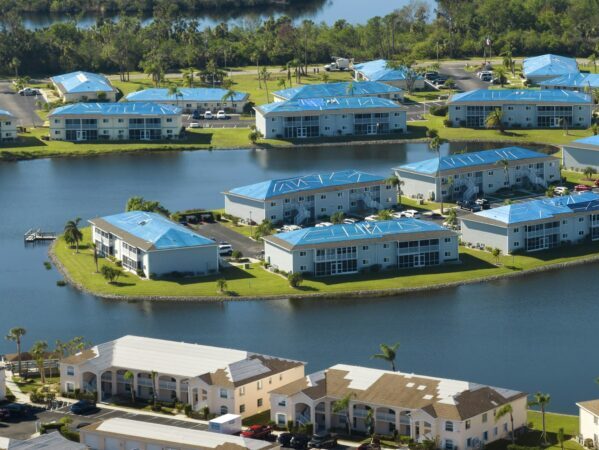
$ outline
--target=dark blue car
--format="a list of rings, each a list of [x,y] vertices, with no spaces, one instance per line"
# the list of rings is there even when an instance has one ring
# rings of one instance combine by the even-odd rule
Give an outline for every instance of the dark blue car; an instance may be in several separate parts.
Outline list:
[[[95,403],[91,401],[87,400],[81,400],[71,405],[70,410],[73,414],[81,415],[89,413],[96,412],[98,409]]]

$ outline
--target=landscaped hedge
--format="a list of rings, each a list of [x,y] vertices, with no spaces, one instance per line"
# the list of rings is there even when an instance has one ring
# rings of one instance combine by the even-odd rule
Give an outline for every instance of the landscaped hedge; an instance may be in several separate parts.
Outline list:
[[[507,450],[542,450],[542,448],[537,446],[528,446],[513,444],[511,444],[507,446]]]

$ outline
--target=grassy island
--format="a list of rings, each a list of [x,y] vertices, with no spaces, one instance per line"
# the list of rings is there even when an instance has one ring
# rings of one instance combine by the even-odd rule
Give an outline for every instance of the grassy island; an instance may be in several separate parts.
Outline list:
[[[90,228],[83,228],[83,240],[78,254],[60,236],[50,250],[53,260],[71,283],[81,289],[103,297],[130,299],[202,299],[275,298],[325,296],[363,296],[392,295],[406,290],[429,289],[487,280],[540,270],[560,267],[564,264],[598,259],[599,243],[565,247],[527,255],[493,257],[491,253],[460,247],[461,263],[422,270],[394,271],[322,278],[307,278],[299,288],[292,288],[283,276],[267,271],[259,264],[250,264],[248,268],[236,267],[224,270],[217,276],[174,279],[145,280],[131,273],[125,273],[114,283],[108,283],[96,269],[90,244]],[[227,282],[227,293],[217,294],[216,280],[224,277]],[[101,258],[98,264],[116,267],[110,261]]]

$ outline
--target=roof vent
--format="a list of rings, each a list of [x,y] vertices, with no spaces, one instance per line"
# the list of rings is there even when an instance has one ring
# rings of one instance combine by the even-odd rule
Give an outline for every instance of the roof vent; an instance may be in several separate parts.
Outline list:
[[[143,226],[148,222],[144,220],[143,220],[139,222],[138,225]]]
[[[416,385],[412,382],[410,382],[406,384],[406,387],[411,388],[415,386]]]

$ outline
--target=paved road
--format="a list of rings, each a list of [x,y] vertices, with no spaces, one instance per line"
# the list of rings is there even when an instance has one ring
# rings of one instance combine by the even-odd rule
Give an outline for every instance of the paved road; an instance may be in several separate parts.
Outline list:
[[[253,120],[242,120],[240,114],[232,114],[228,115],[228,119],[224,120],[217,120],[216,118],[207,120],[202,118],[201,119],[194,120],[189,113],[188,114],[183,115],[183,126],[187,127],[191,122],[199,123],[201,128],[248,128],[255,123]],[[212,112],[216,115],[216,110]]]
[[[116,410],[101,408],[96,413],[85,415],[76,415],[70,412],[67,406],[57,410],[37,412],[31,419],[18,422],[0,423],[0,435],[14,439],[28,439],[32,434],[36,432],[36,422],[45,423],[59,420],[63,417],[67,416],[72,419],[72,428],[75,428],[79,423],[87,424],[110,418],[123,418],[190,429],[207,430],[208,426],[202,423],[180,420],[168,417],[139,414]]]
[[[200,225],[197,229],[203,235],[212,238],[218,242],[227,242],[232,245],[233,249],[241,251],[245,257],[257,257],[262,250],[262,245],[218,223],[208,223]]]
[[[442,63],[440,69],[440,73],[454,79],[458,88],[463,91],[467,91],[477,89],[488,89],[490,83],[484,82],[479,79],[474,72],[467,72],[464,68],[465,63],[459,62],[450,62],[446,63]]]
[[[8,111],[15,115],[18,119],[18,125],[27,127],[36,126],[42,126],[43,122],[35,112],[36,106],[36,101],[44,101],[42,96],[19,96],[13,89],[10,81],[0,81],[0,108]]]

